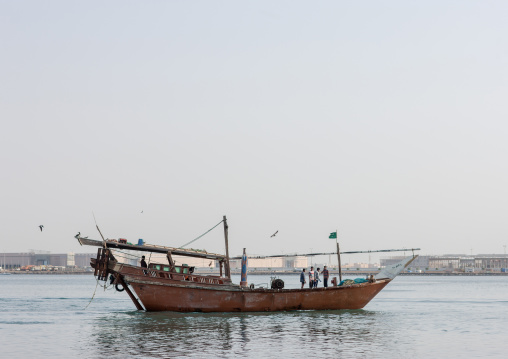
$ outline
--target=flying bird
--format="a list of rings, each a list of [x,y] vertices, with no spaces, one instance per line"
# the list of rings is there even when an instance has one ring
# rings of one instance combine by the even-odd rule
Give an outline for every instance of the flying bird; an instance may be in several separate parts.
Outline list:
[[[278,232],[278,230],[272,235],[271,236],[271,237],[275,237]]]
[[[39,226],[41,233],[42,231],[44,226],[42,225]]]

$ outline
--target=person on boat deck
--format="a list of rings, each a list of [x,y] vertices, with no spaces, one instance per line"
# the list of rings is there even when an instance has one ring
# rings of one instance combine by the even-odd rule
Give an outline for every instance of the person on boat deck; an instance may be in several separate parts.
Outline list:
[[[145,260],[145,256],[142,256],[142,258],[140,262],[140,266],[144,268],[147,268],[147,264]]]
[[[303,269],[300,276],[301,288],[302,289],[303,289],[305,282],[306,284],[305,273],[305,268],[303,268]]]
[[[309,288],[311,288],[312,289],[314,285],[314,277],[315,279],[314,274],[315,276],[314,268],[312,265],[311,268],[309,272]]]
[[[323,280],[324,286],[325,288],[329,286],[328,285],[329,272],[326,265],[325,267],[324,265],[324,268],[322,272],[323,276]]]
[[[316,273],[315,271],[314,282],[314,288],[317,288],[318,286],[318,282],[321,281],[319,277],[320,272],[320,268],[317,268]]]

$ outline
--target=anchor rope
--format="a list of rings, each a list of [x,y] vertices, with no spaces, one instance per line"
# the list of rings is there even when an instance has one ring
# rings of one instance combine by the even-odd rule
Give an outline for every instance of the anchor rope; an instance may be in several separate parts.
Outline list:
[[[96,286],[93,294],[92,297],[88,303],[84,308],[83,310],[86,310],[91,303],[95,296],[97,288],[99,284],[99,280],[96,279]]]

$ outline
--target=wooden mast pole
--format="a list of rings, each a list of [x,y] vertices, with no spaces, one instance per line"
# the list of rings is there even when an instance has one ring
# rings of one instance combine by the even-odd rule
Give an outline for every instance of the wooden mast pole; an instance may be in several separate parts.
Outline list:
[[[228,236],[228,228],[226,216],[224,214],[223,219],[224,226],[225,244],[226,253],[225,268],[225,274],[230,280],[231,278],[230,266],[229,255]]]
[[[342,280],[341,263],[340,250],[338,242],[338,229],[336,232],[336,238],[337,254],[338,260],[339,278],[340,283]]]

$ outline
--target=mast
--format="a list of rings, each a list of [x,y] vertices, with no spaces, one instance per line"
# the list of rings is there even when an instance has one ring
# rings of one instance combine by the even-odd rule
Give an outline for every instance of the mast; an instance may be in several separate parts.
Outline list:
[[[225,264],[225,276],[229,279],[231,279],[230,264],[229,257],[228,238],[228,228],[226,216],[224,214],[223,219],[224,226],[225,244],[226,253]]]
[[[337,240],[336,244],[337,246],[338,265],[339,273],[339,281],[342,281],[341,263],[340,250],[339,245]]]

